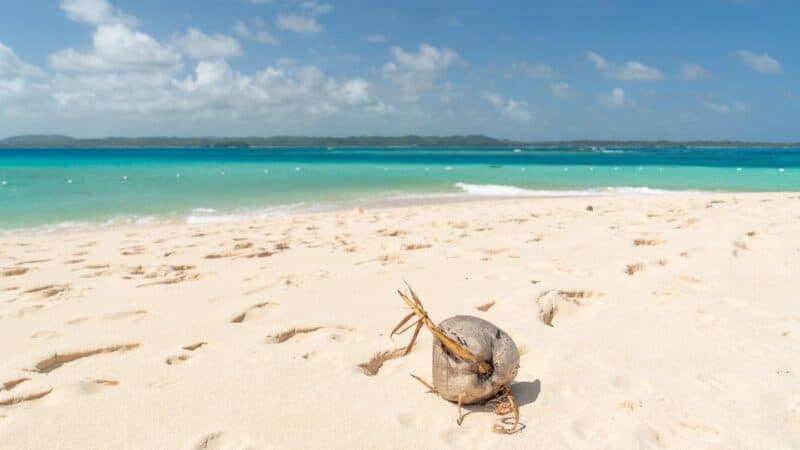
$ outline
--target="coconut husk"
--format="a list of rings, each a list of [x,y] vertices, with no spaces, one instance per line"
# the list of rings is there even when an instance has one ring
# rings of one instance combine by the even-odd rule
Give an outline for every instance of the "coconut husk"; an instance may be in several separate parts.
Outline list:
[[[497,396],[503,386],[509,386],[517,375],[520,358],[516,345],[509,335],[488,321],[476,317],[459,315],[442,321],[438,326],[441,331],[467,349],[480,360],[488,363],[491,368],[489,373],[480,373],[473,363],[468,362],[453,354],[438,340],[433,343],[432,362],[433,385],[441,397],[456,403],[461,395],[461,404],[472,404],[486,401]]]
[[[401,291],[397,291],[402,299],[412,310],[392,331],[390,335],[401,334],[414,327],[413,335],[406,349],[406,355],[411,351],[422,327],[427,327],[434,337],[432,360],[433,386],[414,374],[411,375],[433,392],[452,402],[457,402],[459,408],[458,425],[463,419],[461,405],[484,402],[493,404],[498,415],[514,414],[513,423],[510,428],[504,425],[506,421],[494,426],[494,431],[509,434],[519,431],[519,413],[510,388],[519,368],[519,353],[513,339],[501,329],[486,320],[471,316],[456,316],[445,320],[437,326],[429,317],[418,297],[409,286],[410,297]],[[416,316],[416,320],[401,330],[404,325]]]

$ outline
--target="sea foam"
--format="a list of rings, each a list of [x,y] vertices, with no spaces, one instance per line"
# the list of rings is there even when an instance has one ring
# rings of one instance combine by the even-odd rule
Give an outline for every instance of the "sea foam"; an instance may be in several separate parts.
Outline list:
[[[615,194],[622,195],[659,194],[682,192],[688,191],[677,191],[657,189],[646,187],[623,186],[619,187],[609,187],[595,188],[580,190],[540,190],[523,188],[509,185],[485,184],[474,184],[459,182],[453,185],[466,194],[471,196],[494,197],[529,197],[544,196],[548,197],[557,196],[584,196],[611,195]]]

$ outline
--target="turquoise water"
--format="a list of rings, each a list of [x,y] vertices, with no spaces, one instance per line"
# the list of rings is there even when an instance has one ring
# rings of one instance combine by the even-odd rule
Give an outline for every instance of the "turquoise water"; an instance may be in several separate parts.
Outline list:
[[[339,206],[396,199],[408,201],[441,197],[568,195],[594,195],[601,193],[645,194],[662,190],[745,191],[800,191],[800,149],[596,149],[592,150],[368,148],[360,149],[72,149],[28,150],[0,149],[0,229],[7,231],[35,227],[80,226],[167,221],[203,222],[328,209]]]

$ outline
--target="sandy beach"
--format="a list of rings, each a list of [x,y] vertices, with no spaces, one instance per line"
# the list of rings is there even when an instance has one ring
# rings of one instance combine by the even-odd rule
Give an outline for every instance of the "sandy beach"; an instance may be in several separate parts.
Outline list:
[[[800,447],[800,199],[797,193],[701,193],[661,195],[499,200],[331,212],[249,222],[149,226],[0,238],[0,449],[105,449],[540,448],[790,449]],[[498,416],[474,406],[459,427],[456,406],[428,392],[408,374],[431,379],[431,334],[424,330],[409,356],[395,352],[381,365],[372,359],[405,346],[409,335],[389,339],[390,330],[407,312],[396,292],[406,280],[415,288],[435,322],[462,313],[488,319],[511,335],[521,351],[521,367],[513,388],[524,429],[509,437],[491,432]]]

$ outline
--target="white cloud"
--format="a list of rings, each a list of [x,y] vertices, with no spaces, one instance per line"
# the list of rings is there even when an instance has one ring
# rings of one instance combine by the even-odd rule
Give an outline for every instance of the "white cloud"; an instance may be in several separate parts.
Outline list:
[[[382,102],[377,102],[365,108],[370,112],[373,112],[379,114],[389,114],[395,111],[394,106],[386,104]]]
[[[277,19],[277,24],[280,29],[302,34],[319,34],[322,30],[322,26],[312,17],[307,17],[294,14],[289,14],[285,15],[280,15]]]
[[[645,65],[641,63],[633,61],[634,62],[626,62],[618,72],[617,77],[622,80],[640,80],[657,81],[662,79],[662,76],[659,70]]]
[[[189,76],[178,84],[182,89],[189,92],[193,92],[198,91],[208,86],[219,85],[229,82],[240,75],[235,73],[225,61],[221,60],[214,61],[200,61],[195,68],[194,76]]]
[[[609,66],[609,64],[603,57],[596,53],[589,51],[591,52],[587,52],[586,56],[589,61],[593,63],[598,70],[606,70]]]
[[[703,103],[704,107],[709,110],[716,113],[726,114],[731,113],[745,113],[750,112],[751,109],[749,105],[741,102],[735,102],[731,104],[725,103],[716,103],[707,101]]]
[[[185,98],[199,99],[203,106],[210,104],[229,109],[240,110],[244,112],[252,110],[288,110],[315,115],[333,113],[345,106],[364,106],[370,104],[369,83],[359,78],[341,81],[326,77],[316,66],[296,66],[290,63],[269,67],[252,75],[244,75],[234,71],[222,59],[211,62],[202,62],[197,65],[194,74],[176,83]]]
[[[112,71],[116,70],[131,71],[145,71],[177,68],[180,64],[180,56],[168,47],[160,43],[147,34],[133,30],[122,24],[100,25],[93,34],[93,52],[82,52],[69,48],[49,55],[49,64],[56,69],[66,71]]]
[[[743,64],[749,67],[756,72],[768,74],[773,73],[780,73],[782,69],[780,63],[775,59],[766,54],[759,54],[744,50],[740,50],[736,52],[737,59]]]
[[[429,72],[438,71],[446,69],[458,59],[458,54],[448,48],[439,49],[428,44],[422,44],[416,53],[412,52],[406,52],[401,48],[396,46],[392,48],[392,54],[397,66],[408,68],[419,71]]]
[[[334,80],[329,80],[326,84],[326,88],[328,92],[334,98],[349,105],[362,105],[370,102],[369,89],[369,85],[364,79],[356,78],[347,81],[343,83],[339,83]]]
[[[386,39],[384,35],[380,34],[372,34],[364,37],[365,42],[376,43],[385,43]]]
[[[637,61],[631,61],[625,62],[620,65],[614,64],[609,62],[599,54],[590,51],[586,55],[587,59],[594,65],[597,70],[605,76],[611,78],[626,81],[659,81],[663,78],[661,72],[657,69],[646,65]]]
[[[418,101],[422,93],[433,89],[436,85],[436,80],[440,73],[445,71],[459,59],[457,53],[447,48],[437,48],[428,44],[421,44],[416,52],[410,52],[396,46],[391,49],[392,60],[382,66],[382,73],[400,87],[404,100],[414,102]]]
[[[307,11],[313,16],[321,16],[329,13],[334,10],[334,6],[329,3],[322,3],[312,0],[308,0],[301,3],[301,8]]]
[[[105,0],[63,0],[60,4],[61,8],[71,20],[89,23],[90,24],[100,24],[106,22],[112,13],[111,5]]]
[[[9,100],[23,97],[28,94],[28,86],[26,81],[22,78],[4,79],[0,76],[0,100],[8,101]],[[0,112],[5,112],[3,106],[5,105],[0,105]]]
[[[32,77],[38,78],[46,75],[42,70],[34,66],[24,63],[16,54],[13,50],[0,42],[0,113],[7,115],[15,115],[36,107],[33,105],[25,106],[17,110],[13,108],[12,101],[16,102],[28,99],[37,91],[40,91],[43,87],[42,85],[31,81]]]
[[[68,18],[75,21],[96,25],[116,23],[131,25],[135,24],[134,18],[114,9],[107,0],[61,0],[60,5],[61,9],[65,12]]]
[[[562,99],[566,99],[573,98],[575,94],[572,88],[569,83],[565,82],[553,82],[549,84],[549,88],[552,96],[556,98]]]
[[[114,8],[100,9],[93,16],[85,9],[80,12],[83,22],[96,24],[89,46],[62,49],[49,55],[50,74],[23,62],[10,48],[0,42],[0,118],[14,118],[19,123],[0,119],[0,129],[11,133],[15,124],[42,123],[46,130],[80,123],[92,126],[79,128],[85,133],[113,132],[131,134],[143,130],[192,133],[201,124],[208,124],[215,133],[225,130],[250,130],[270,124],[281,130],[298,130],[297,123],[312,124],[316,120],[339,121],[346,125],[393,112],[395,107],[373,96],[371,83],[363,77],[330,77],[316,67],[282,59],[258,71],[242,73],[232,67],[223,59],[240,53],[239,43],[232,37],[219,34],[208,35],[196,29],[190,29],[166,42],[162,42],[130,25],[112,20]],[[264,31],[264,22],[254,18],[246,34],[254,39],[273,42],[257,32]],[[200,60],[186,74],[183,68],[182,52]],[[66,4],[73,14],[78,14],[74,4]],[[234,128],[221,128],[220,124],[227,124]]]
[[[494,106],[503,116],[515,121],[522,123],[527,123],[532,119],[532,115],[528,110],[525,103],[512,99],[505,99],[500,95],[494,92],[489,92],[484,95],[488,102]]]
[[[606,106],[614,108],[618,107],[622,107],[630,103],[626,98],[625,91],[621,88],[617,87],[607,94],[603,94],[598,97],[598,101],[602,104]]]
[[[177,47],[187,54],[196,59],[207,59],[226,58],[239,55],[241,51],[239,43],[235,38],[221,34],[207,35],[195,28],[191,28],[184,34],[173,39]]]
[[[17,77],[38,76],[43,74],[41,69],[23,62],[12,49],[0,42],[0,79],[5,78]]]
[[[50,96],[53,110],[50,114],[84,117],[108,113],[131,113],[152,115],[156,118],[172,117],[190,121],[199,118],[211,118],[262,122],[302,121],[339,112],[348,113],[388,107],[372,100],[367,81],[357,78],[339,80],[326,75],[315,66],[304,66],[284,61],[250,74],[243,74],[233,69],[222,59],[198,62],[189,75],[181,76],[164,72],[148,73],[122,73],[100,72],[59,75],[53,79]]]
[[[535,79],[550,79],[557,78],[557,73],[550,65],[538,63],[539,64],[532,64],[525,62],[516,62],[512,64],[512,68],[514,71]]]
[[[242,38],[251,40],[265,44],[277,44],[278,40],[267,31],[263,23],[264,22],[257,18],[254,21],[254,29],[252,29],[243,22],[239,21],[234,25],[234,31],[236,35]]]
[[[699,80],[711,78],[711,74],[705,69],[701,65],[692,63],[682,62],[680,65],[680,78],[685,81]]]

